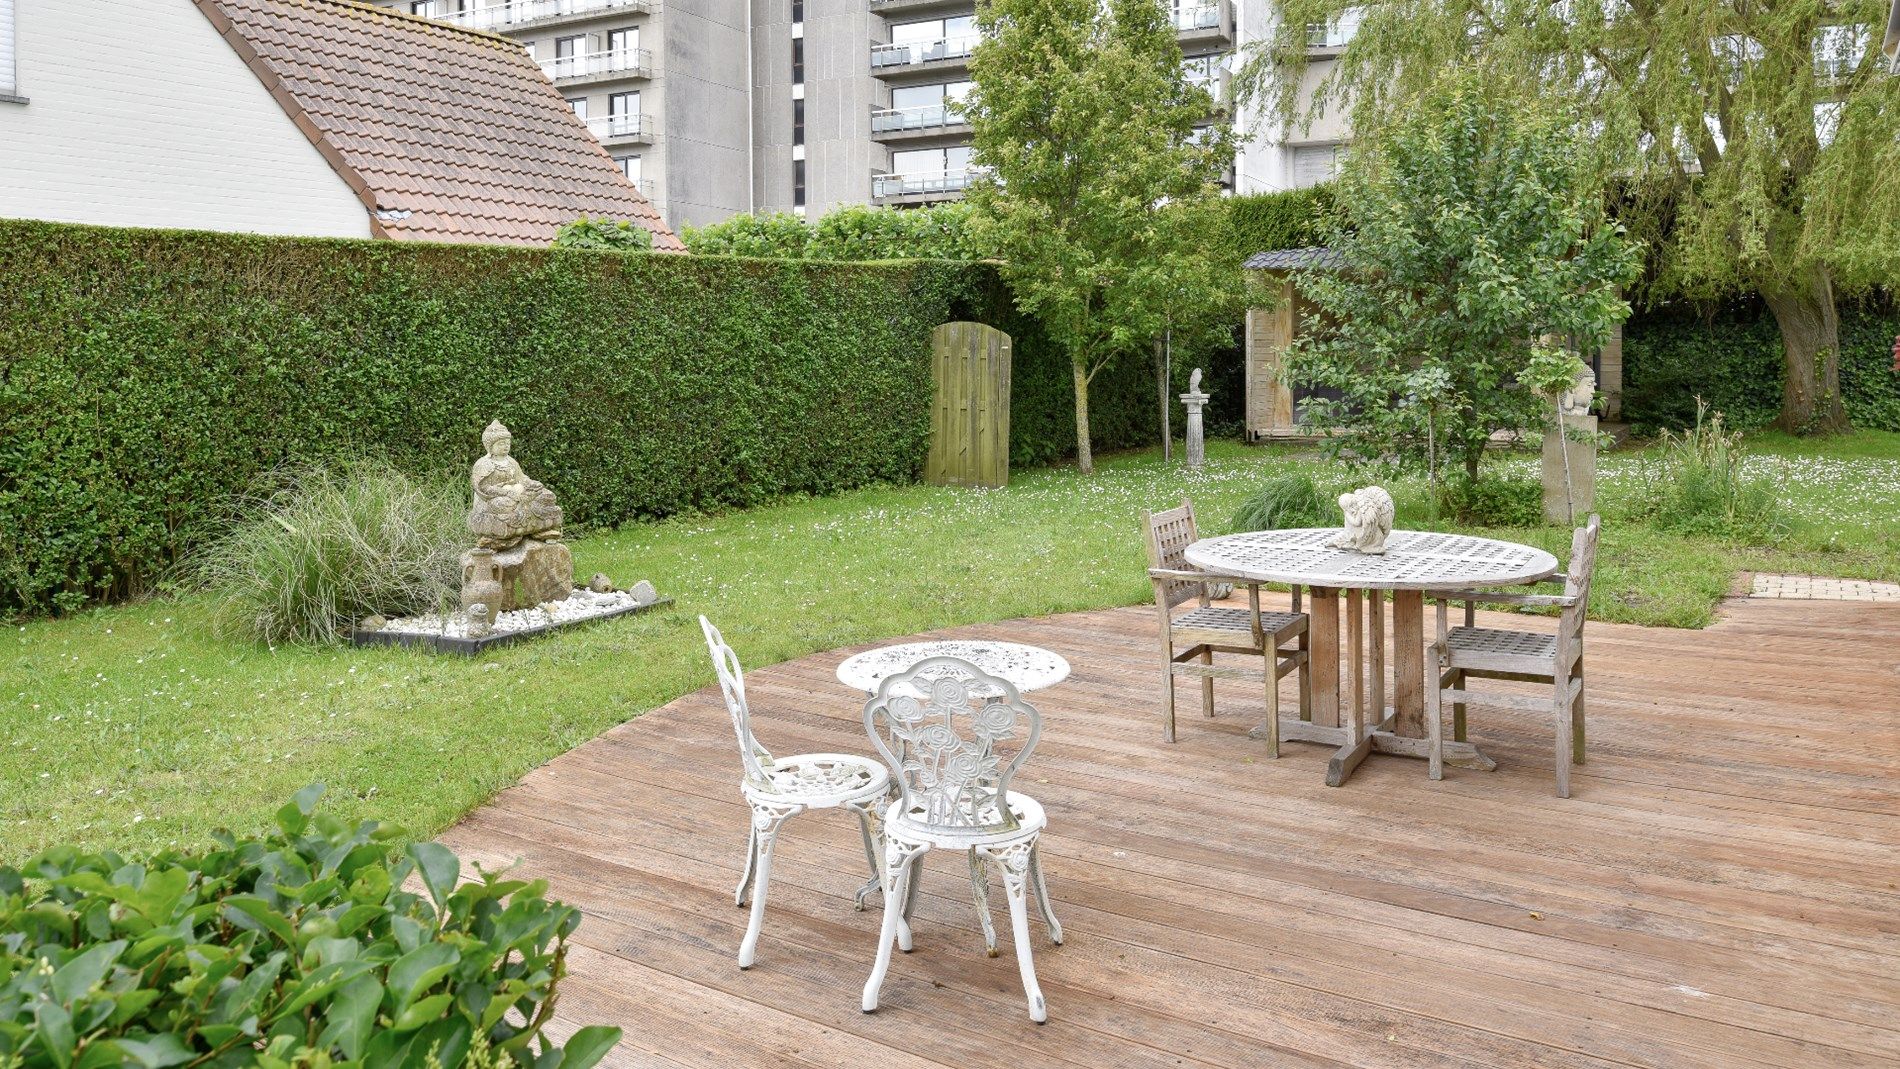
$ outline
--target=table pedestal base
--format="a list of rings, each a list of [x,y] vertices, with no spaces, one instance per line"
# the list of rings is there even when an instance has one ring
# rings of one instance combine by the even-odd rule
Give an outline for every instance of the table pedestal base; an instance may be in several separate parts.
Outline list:
[[[1399,735],[1394,732],[1395,715],[1390,715],[1366,736],[1356,741],[1352,741],[1348,727],[1328,727],[1296,719],[1282,719],[1280,733],[1282,741],[1311,742],[1338,747],[1327,766],[1326,785],[1334,787],[1341,786],[1368,754],[1377,753],[1421,759],[1428,758],[1428,740]],[[1496,763],[1470,742],[1446,740],[1443,745],[1444,761],[1449,765],[1486,771],[1496,770]],[[1249,736],[1257,740],[1265,737],[1265,724],[1250,730]]]

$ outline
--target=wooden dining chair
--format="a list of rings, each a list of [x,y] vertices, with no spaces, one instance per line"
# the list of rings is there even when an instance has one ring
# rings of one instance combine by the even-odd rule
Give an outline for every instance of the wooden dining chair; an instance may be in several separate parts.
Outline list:
[[[1430,779],[1443,778],[1443,702],[1450,699],[1454,709],[1453,737],[1464,742],[1469,679],[1484,678],[1551,684],[1554,694],[1549,698],[1487,693],[1488,702],[1534,712],[1552,712],[1555,729],[1556,796],[1569,798],[1571,765],[1586,763],[1583,633],[1600,527],[1600,518],[1592,513],[1586,526],[1575,531],[1568,571],[1543,581],[1563,583],[1563,595],[1518,594],[1469,590],[1436,592],[1437,638],[1428,653],[1428,666],[1437,665],[1437,685],[1425,688]],[[1556,634],[1475,627],[1475,607],[1478,603],[1560,609]],[[1448,628],[1448,605],[1452,601],[1463,602],[1464,626]]]
[[[1179,508],[1143,514],[1149,569],[1159,620],[1164,679],[1163,704],[1163,741],[1175,742],[1176,678],[1183,675],[1201,679],[1203,715],[1214,716],[1213,679],[1228,678],[1264,681],[1266,701],[1265,737],[1271,756],[1279,756],[1279,680],[1297,669],[1302,715],[1311,708],[1307,615],[1301,611],[1301,588],[1292,587],[1292,612],[1261,611],[1259,583],[1240,577],[1216,575],[1193,568],[1185,559],[1186,548],[1200,539],[1191,501],[1184,499]],[[1211,585],[1246,586],[1249,605],[1244,609],[1212,605]],[[1214,664],[1216,652],[1264,658],[1262,669]],[[1178,616],[1176,608],[1193,599],[1199,604]]]

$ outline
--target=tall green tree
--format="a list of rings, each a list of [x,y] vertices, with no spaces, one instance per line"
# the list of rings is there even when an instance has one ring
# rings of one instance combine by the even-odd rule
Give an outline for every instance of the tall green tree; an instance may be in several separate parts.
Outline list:
[[[1593,134],[1584,145],[1592,169],[1627,192],[1618,212],[1634,234],[1651,242],[1654,294],[1702,297],[1757,292],[1779,322],[1786,370],[1780,425],[1793,432],[1845,428],[1839,376],[1839,292],[1900,277],[1900,80],[1885,75],[1877,54],[1890,0],[1295,0],[1278,0],[1279,36],[1249,66],[1248,88],[1272,97],[1282,118],[1303,122],[1323,107],[1348,107],[1360,143],[1378,140],[1397,102],[1420,95],[1444,67],[1476,59],[1508,100],[1549,102]],[[1357,9],[1360,27],[1309,105],[1299,98],[1298,80],[1307,62],[1307,26],[1334,22]]]
[[[1232,157],[1231,136],[1214,118],[1212,97],[1186,79],[1173,26],[1159,0],[989,0],[977,15],[986,39],[971,58],[973,89],[965,108],[973,127],[973,158],[986,171],[969,192],[974,245],[999,257],[1020,309],[1039,317],[1054,339],[1069,351],[1073,367],[1079,467],[1092,473],[1088,403],[1089,382],[1117,355],[1150,346],[1174,310],[1199,306],[1182,288],[1212,277],[1222,287],[1238,285],[1237,270],[1203,271],[1191,261],[1225,253],[1193,233],[1201,207],[1218,195],[1219,174]]]
[[[1328,440],[1334,450],[1439,468],[1439,456],[1474,478],[1493,434],[1541,427],[1551,414],[1549,393],[1574,381],[1582,366],[1568,348],[1599,345],[1629,310],[1617,292],[1640,269],[1641,249],[1604,218],[1603,200],[1586,181],[1575,124],[1549,105],[1514,107],[1477,72],[1454,72],[1404,108],[1374,145],[1348,159],[1337,194],[1355,229],[1331,234],[1338,269],[1302,271],[1295,281],[1321,312],[1315,331],[1295,344],[1290,363],[1294,380],[1331,389],[1336,396],[1306,403],[1310,420],[1341,432]]]

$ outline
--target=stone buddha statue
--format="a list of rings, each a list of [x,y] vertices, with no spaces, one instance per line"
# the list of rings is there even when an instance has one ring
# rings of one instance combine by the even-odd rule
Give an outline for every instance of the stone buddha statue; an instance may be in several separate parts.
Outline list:
[[[519,463],[511,455],[512,435],[498,419],[488,426],[483,435],[485,454],[474,463],[471,472],[473,502],[467,525],[480,547],[506,551],[526,538],[552,542],[560,538],[563,514],[554,493],[541,483],[527,477]]]

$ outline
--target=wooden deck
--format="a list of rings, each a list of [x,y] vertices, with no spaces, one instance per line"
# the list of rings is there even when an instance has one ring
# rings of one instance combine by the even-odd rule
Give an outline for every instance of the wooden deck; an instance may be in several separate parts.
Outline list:
[[[1471,734],[1501,765],[1495,773],[1451,769],[1434,785],[1421,762],[1374,755],[1342,789],[1321,784],[1329,749],[1293,743],[1276,763],[1244,734],[1259,716],[1251,685],[1223,683],[1214,721],[1186,701],[1178,745],[1158,741],[1152,608],[1081,613],[945,632],[1032,642],[1063,652],[1075,667],[1070,682],[1031,697],[1047,717],[1043,744],[1017,783],[1050,810],[1043,856],[1067,945],[1053,948],[1032,924],[1050,1023],[1027,1021],[1003,915],[1001,957],[984,957],[962,864],[934,858],[917,913],[916,953],[896,956],[878,1014],[858,1012],[880,914],[849,906],[865,865],[854,822],[840,812],[795,817],[779,842],[758,966],[742,974],[733,959],[747,916],[732,903],[747,827],[730,724],[712,687],[626,724],[544,766],[443,836],[465,858],[493,866],[514,860],[586,912],[560,1006],[564,1027],[615,1022],[627,1030],[611,1065],[822,1069],[1425,1066],[1835,1069],[1900,1065],[1900,611],[1882,604],[1739,601],[1706,632],[1590,625],[1590,764],[1577,768],[1572,800],[1554,799],[1548,724],[1475,704]],[[831,676],[842,650],[756,670],[747,677],[762,741],[779,751],[866,751],[858,700]]]

